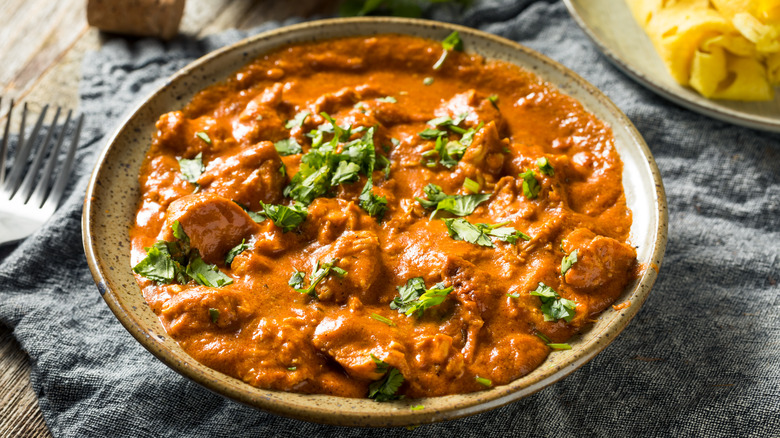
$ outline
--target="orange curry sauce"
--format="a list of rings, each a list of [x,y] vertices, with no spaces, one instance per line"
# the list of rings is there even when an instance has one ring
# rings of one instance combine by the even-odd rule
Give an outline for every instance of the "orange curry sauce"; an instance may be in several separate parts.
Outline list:
[[[131,236],[133,266],[145,257],[146,249],[160,240],[173,240],[172,225],[177,220],[206,263],[214,264],[234,282],[222,287],[205,287],[195,282],[162,284],[136,274],[145,298],[168,332],[195,360],[260,388],[365,398],[370,384],[384,376],[371,355],[400,371],[405,380],[397,393],[413,398],[484,390],[485,378],[500,386],[539,367],[551,350],[540,335],[560,344],[585,327],[615,300],[635,277],[636,251],[626,243],[632,221],[622,187],[622,167],[609,126],[585,111],[579,103],[517,66],[462,52],[451,52],[438,70],[432,68],[443,52],[441,43],[409,36],[384,35],[341,39],[291,46],[262,56],[221,83],[201,91],[183,110],[163,114],[140,174],[141,198]],[[374,194],[386,197],[389,207],[380,222],[360,207],[358,199],[367,177],[334,186],[328,194],[312,200],[304,223],[286,233],[270,219],[257,223],[238,204],[257,212],[263,203],[291,205],[282,192],[299,169],[303,153],[280,157],[273,143],[292,137],[308,152],[313,140],[304,134],[328,124],[322,112],[354,130],[352,140],[374,127],[375,152],[390,159],[389,178],[378,165],[373,174]],[[505,224],[532,237],[512,244],[493,238],[494,248],[452,238],[443,220],[451,213],[423,208],[415,197],[425,198],[424,186],[435,183],[447,194],[470,194],[464,186],[467,176],[492,196],[464,218],[471,223]],[[431,118],[463,115],[462,129],[480,128],[456,166],[425,165],[436,140],[420,138]],[[410,317],[389,307],[401,287],[414,277],[423,277],[427,289],[440,282],[453,287],[442,303]],[[545,321],[540,297],[529,294],[542,282],[576,304],[574,319]],[[307,285],[316,264],[334,261],[347,275],[327,275],[310,295],[295,291],[287,282],[296,271],[304,271]],[[205,170],[195,184],[184,180],[177,159],[191,159],[201,152]],[[534,200],[524,196],[520,173],[532,169],[541,189]],[[226,266],[225,254],[244,240],[250,246]],[[562,277],[561,260],[576,249],[579,259]],[[302,126],[285,127],[286,122],[302,111],[310,111]],[[555,175],[542,174],[536,163],[540,157],[548,158]],[[449,140],[461,135],[448,130]]]

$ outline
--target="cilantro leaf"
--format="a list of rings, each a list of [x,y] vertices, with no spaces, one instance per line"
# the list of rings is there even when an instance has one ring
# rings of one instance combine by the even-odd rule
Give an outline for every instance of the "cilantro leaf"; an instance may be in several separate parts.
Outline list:
[[[425,77],[423,80],[423,84],[427,86],[429,86],[433,84],[434,82],[434,78],[432,77]]]
[[[416,197],[415,199],[426,209],[435,208],[432,217],[441,209],[457,216],[466,216],[472,214],[476,207],[490,198],[492,194],[454,195],[448,195],[443,192],[440,186],[433,184],[429,184],[423,189],[428,199],[426,200]]]
[[[492,248],[494,247],[493,243],[484,232],[484,231],[462,218],[445,218],[444,221],[451,237],[456,240],[461,240],[478,245]]]
[[[380,98],[374,99],[379,102],[390,103],[397,103],[397,99],[391,96],[388,96]]]
[[[499,109],[497,103],[499,98],[497,94],[494,94],[487,97],[488,101],[492,104],[494,108]]]
[[[449,35],[442,41],[443,52],[441,56],[434,65],[432,69],[437,70],[442,66],[448,55],[451,50],[463,51],[463,44],[458,32],[454,31]]]
[[[244,238],[241,243],[231,249],[227,254],[225,260],[226,265],[230,266],[233,260],[237,255],[250,248],[250,245],[246,243]]]
[[[554,176],[554,170],[549,161],[546,157],[540,157],[536,162],[537,166],[542,174],[549,176]]]
[[[423,277],[414,277],[407,281],[405,285],[397,287],[399,294],[390,304],[390,308],[409,316],[415,313],[418,318],[422,316],[425,310],[431,307],[441,304],[445,300],[447,295],[454,290],[452,286],[446,287],[443,282],[435,285],[430,289],[426,289]]]
[[[205,131],[200,131],[195,133],[195,135],[208,144],[212,144],[212,141],[208,135]]]
[[[204,262],[199,255],[196,255],[190,259],[190,263],[187,265],[186,272],[188,276],[201,285],[209,287],[221,287],[233,283],[232,279],[220,271],[218,267]]]
[[[292,129],[295,127],[302,127],[302,126],[306,119],[311,113],[305,110],[296,114],[293,119],[288,120],[285,125],[285,129]]]
[[[492,382],[490,379],[477,376],[475,376],[475,380],[480,384],[488,388],[492,387]]]
[[[374,217],[378,220],[381,221],[387,209],[388,202],[386,197],[377,195],[372,191],[373,183],[370,177],[366,183],[359,197],[360,205],[370,216]]]
[[[390,319],[376,313],[370,313],[369,317],[375,320],[383,323],[389,326],[396,326],[396,324]]]
[[[208,310],[210,319],[212,323],[216,323],[218,321],[220,313],[218,309],[213,308],[209,308]]]
[[[523,179],[522,188],[524,196],[529,199],[535,199],[538,195],[541,189],[541,187],[538,182],[535,175],[534,171],[530,169],[518,175]]]
[[[467,177],[466,177],[463,184],[463,187],[473,193],[479,193],[479,192],[481,188],[479,183]]]
[[[541,309],[545,321],[556,321],[562,319],[567,322],[571,321],[575,315],[576,302],[560,297],[555,290],[541,282],[539,282],[537,289],[529,293],[534,296],[539,296],[542,303]]]
[[[428,128],[417,134],[422,138],[425,139],[435,139],[442,136],[446,136],[447,132],[445,131],[433,128]]]
[[[345,161],[341,161],[338,165],[334,174],[331,180],[331,185],[334,186],[346,182],[353,182],[359,179],[360,166],[352,162]]]
[[[276,226],[282,228],[283,232],[288,232],[298,227],[306,218],[308,214],[306,207],[296,201],[290,206],[266,204],[260,202],[265,216],[273,221]]]
[[[298,154],[302,153],[302,147],[293,137],[281,140],[274,143],[276,149],[280,156],[286,156]]]
[[[245,206],[238,202],[234,200],[233,202],[240,206],[249,216],[253,221],[257,223],[261,223],[266,220],[266,218],[262,213],[258,212],[254,212],[250,210]]]
[[[572,267],[572,265],[578,261],[578,250],[574,250],[567,256],[562,259],[561,268],[561,275],[564,276],[568,270]]]
[[[146,248],[147,256],[132,268],[135,273],[160,283],[171,283],[175,276],[174,263],[168,250],[166,242],[162,241],[157,241],[152,247]]]
[[[404,377],[397,368],[390,368],[383,378],[374,382],[369,385],[369,390],[368,397],[380,402],[384,402],[403,398],[396,393],[404,381]]]
[[[184,180],[191,183],[196,184],[201,175],[205,171],[205,167],[202,161],[202,153],[198,153],[193,159],[189,159],[179,158],[178,161],[182,175]]]
[[[376,367],[376,372],[382,374],[386,373],[389,369],[389,365],[381,359],[380,359],[372,353],[370,353],[369,356],[371,360],[375,363]]]
[[[287,283],[297,292],[307,294],[313,297],[316,297],[315,287],[328,275],[332,272],[340,277],[344,277],[348,272],[334,265],[339,262],[339,259],[334,259],[329,262],[321,264],[317,261],[315,268],[309,279],[310,285],[304,288],[304,272],[296,271]]]

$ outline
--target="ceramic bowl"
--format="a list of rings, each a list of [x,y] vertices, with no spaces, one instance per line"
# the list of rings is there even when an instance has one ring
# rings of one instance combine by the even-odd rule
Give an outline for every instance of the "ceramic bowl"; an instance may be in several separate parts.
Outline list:
[[[559,380],[590,360],[607,346],[626,326],[648,296],[660,266],[666,243],[667,212],[664,191],[659,172],[647,146],[628,118],[601,92],[565,67],[529,49],[506,39],[468,28],[431,21],[390,18],[353,18],[316,21],[282,28],[257,35],[202,57],[177,73],[133,111],[108,142],[98,159],[87,190],[83,216],[83,242],[88,262],[100,293],[123,326],[147,349],[172,369],[221,395],[266,411],[307,421],[354,426],[398,426],[428,423],[480,413],[525,397]],[[155,129],[155,122],[162,113],[183,108],[196,92],[223,79],[256,57],[286,44],[338,37],[387,33],[400,33],[440,40],[454,30],[459,31],[465,43],[465,50],[521,66],[581,102],[586,109],[611,126],[624,167],[623,177],[627,201],[634,219],[630,235],[630,243],[637,248],[638,260],[644,268],[638,279],[628,287],[617,302],[630,302],[629,306],[617,311],[610,307],[598,318],[593,327],[571,340],[572,350],[552,352],[546,361],[531,373],[506,385],[475,393],[382,403],[371,400],[300,394],[259,389],[200,364],[183,351],[166,333],[155,315],[145,301],[131,271],[129,229],[133,221],[139,198],[138,173]],[[423,410],[410,410],[410,405],[425,405]]]

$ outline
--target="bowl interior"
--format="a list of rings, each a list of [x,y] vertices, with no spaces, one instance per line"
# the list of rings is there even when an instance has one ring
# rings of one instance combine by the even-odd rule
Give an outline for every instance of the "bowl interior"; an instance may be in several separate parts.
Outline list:
[[[83,219],[84,245],[90,267],[100,292],[119,320],[138,341],[174,370],[227,397],[275,413],[305,420],[343,425],[376,426],[394,426],[428,423],[481,412],[526,396],[560,379],[595,356],[625,327],[644,301],[655,279],[666,243],[666,204],[660,175],[648,148],[629,120],[598,90],[557,63],[507,40],[468,28],[430,21],[386,18],[358,18],[317,21],[284,28],[259,35],[203,57],[176,74],[133,112],[112,138],[98,160],[86,195]],[[402,33],[440,40],[454,30],[459,30],[465,43],[465,50],[520,65],[581,102],[587,110],[611,125],[624,166],[623,181],[629,206],[634,217],[630,240],[637,248],[638,260],[645,268],[640,278],[628,287],[618,302],[630,301],[632,305],[618,312],[610,308],[602,314],[592,328],[571,341],[573,350],[553,352],[541,366],[528,375],[507,385],[476,393],[386,403],[321,395],[306,395],[258,389],[201,365],[184,352],[165,332],[156,316],[145,302],[130,269],[129,228],[133,222],[139,194],[138,172],[153,135],[155,121],[163,113],[182,108],[199,90],[222,80],[257,56],[286,44],[336,37],[385,33]],[[410,411],[410,405],[425,405],[424,410]]]

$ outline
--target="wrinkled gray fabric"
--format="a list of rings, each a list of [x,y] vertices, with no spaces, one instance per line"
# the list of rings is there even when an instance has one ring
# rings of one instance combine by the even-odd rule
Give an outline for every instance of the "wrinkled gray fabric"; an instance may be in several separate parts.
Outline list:
[[[78,172],[63,206],[45,227],[13,250],[0,265],[0,321],[9,326],[32,360],[32,383],[48,426],[55,436],[138,436],[142,437],[227,436],[460,436],[476,437],[537,436],[777,436],[780,426],[780,271],[780,136],[721,123],[682,109],[645,90],[611,66],[570,19],[561,3],[524,1],[482,2],[460,17],[454,8],[437,9],[435,18],[460,22],[515,40],[558,60],[604,91],[632,119],[652,149],[665,181],[670,213],[669,245],[658,281],[643,309],[616,341],[591,362],[563,380],[530,397],[485,414],[408,431],[404,428],[374,431],[316,425],[266,414],[224,399],[177,375],[146,351],[122,328],[96,291],[81,250],[81,205],[88,176],[97,154],[126,111],[180,67],[210,50],[279,24],[272,24],[247,32],[230,31],[202,41],[181,39],[165,44],[156,41],[111,39],[100,52],[89,54],[84,63],[80,110],[88,117],[77,159]]]

